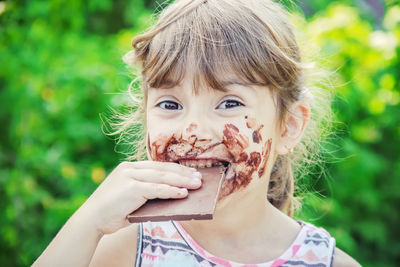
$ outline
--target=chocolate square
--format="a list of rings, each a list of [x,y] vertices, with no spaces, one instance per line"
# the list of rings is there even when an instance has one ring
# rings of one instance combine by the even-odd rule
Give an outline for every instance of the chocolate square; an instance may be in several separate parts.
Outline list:
[[[189,193],[187,197],[183,199],[157,199],[149,200],[140,208],[127,216],[129,222],[133,223],[151,221],[159,221],[178,220],[178,221],[195,219],[198,220],[203,220],[212,219],[213,217],[225,174],[225,168],[221,166],[217,167],[201,168],[197,170],[202,173],[202,185],[199,189],[189,190]]]

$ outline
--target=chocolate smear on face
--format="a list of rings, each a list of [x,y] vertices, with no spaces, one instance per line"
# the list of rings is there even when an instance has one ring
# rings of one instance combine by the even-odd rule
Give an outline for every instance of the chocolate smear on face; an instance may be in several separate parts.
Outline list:
[[[234,176],[230,179],[225,179],[223,187],[221,192],[220,199],[222,199],[227,196],[238,190],[247,186],[251,181],[253,173],[257,170],[261,162],[261,156],[259,152],[251,152],[249,157],[246,152],[242,152],[239,159],[236,163],[235,167]]]
[[[197,124],[193,123],[191,123],[186,130],[188,133],[189,133],[196,129],[197,128]]]
[[[260,133],[257,131],[253,131],[252,138],[253,138],[253,142],[256,143],[260,143],[260,140],[262,140]]]
[[[153,161],[159,161],[163,162],[170,161],[170,159],[167,154],[166,151],[168,147],[172,144],[174,144],[178,143],[178,142],[174,136],[168,137],[164,135],[161,135],[152,143],[151,148],[151,156]]]
[[[227,148],[229,152],[233,156],[235,160],[239,160],[238,159],[240,155],[249,145],[249,141],[247,137],[241,134],[239,134],[239,130],[235,125],[231,124],[225,124],[225,126],[223,132],[223,142]]]
[[[169,137],[162,135],[157,136],[157,140],[152,143],[152,158],[154,161],[173,162],[177,161],[180,159],[187,159],[185,160],[194,159],[200,157],[203,159],[223,159],[230,162],[233,160],[232,156],[227,152],[226,148],[222,142],[210,144],[211,139],[208,141],[204,139],[197,139],[197,136],[193,135],[188,138],[188,140],[183,139],[182,136],[178,137],[173,136]]]
[[[265,126],[263,125],[258,125],[258,124],[255,118],[251,117],[245,116],[246,122],[246,124],[248,128],[253,130],[252,136],[253,142],[258,144],[261,140],[262,142],[262,137],[260,133],[260,130]]]
[[[261,154],[258,152],[251,152],[250,155],[246,152],[244,150],[249,147],[249,141],[247,137],[239,133],[239,129],[235,126],[231,124],[226,124],[223,133],[223,142],[227,148],[229,152],[233,155],[234,160],[231,165],[233,171],[228,173],[226,178],[224,181],[224,185],[221,192],[220,199],[221,199],[234,192],[238,190],[247,186],[250,182],[252,178],[253,173],[256,172],[261,162]]]
[[[231,163],[226,175],[220,195],[221,199],[234,192],[249,185],[254,173],[260,174],[263,174],[268,160],[271,143],[271,139],[269,139],[265,149],[263,147],[263,153],[257,152],[244,152],[249,146],[249,137],[241,134],[238,128],[232,124],[225,124],[223,131],[222,142],[210,144],[211,140],[206,142],[202,139],[198,140],[196,135],[192,135],[186,140],[181,137],[161,135],[157,136],[156,140],[151,144],[151,156],[154,161],[173,162],[182,159],[194,159],[200,157],[204,159],[222,159]],[[258,132],[263,127],[262,126],[258,128]]]
[[[198,139],[196,135],[191,135],[188,139],[188,143],[192,145],[192,146],[196,143],[197,139]],[[182,139],[182,138],[183,137],[179,138]]]
[[[267,142],[263,149],[263,162],[262,160],[261,166],[258,172],[260,179],[263,176],[265,171],[269,156],[271,148],[272,141],[271,137]]]

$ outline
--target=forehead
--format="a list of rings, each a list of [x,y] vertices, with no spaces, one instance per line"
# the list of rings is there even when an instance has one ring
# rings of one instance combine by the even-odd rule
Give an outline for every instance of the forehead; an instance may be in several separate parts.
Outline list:
[[[202,74],[195,73],[188,71],[183,77],[178,80],[173,78],[168,77],[164,80],[163,84],[158,87],[149,87],[148,89],[153,92],[164,92],[169,90],[177,92],[181,90],[185,90],[185,92],[197,95],[200,93],[214,93],[235,91],[239,90],[243,91],[248,90],[254,91],[254,85],[259,85],[244,80],[241,78],[231,73],[227,73],[227,72],[219,74],[214,73],[215,81],[208,79]]]
[[[221,88],[214,88],[201,80],[200,82],[190,78],[184,78],[181,82],[172,86],[166,87],[162,87],[156,88],[152,87],[148,87],[149,93],[154,93],[158,94],[163,93],[181,93],[197,95],[206,94],[221,94],[233,92],[239,92],[246,93],[247,91],[255,93],[255,88],[251,84],[241,81],[237,79],[229,79],[221,81]]]
[[[265,77],[267,73],[262,71],[262,66],[258,64],[249,56],[251,55],[249,47],[243,47],[235,42],[229,42],[229,40],[222,40],[218,43],[211,42],[206,38],[201,38],[194,36],[190,30],[176,33],[175,28],[171,26],[156,35],[151,42],[150,48],[146,60],[144,61],[143,76],[147,85],[154,88],[170,88],[181,84],[184,80],[190,80],[196,92],[201,89],[207,88],[217,90],[224,91],[225,87],[233,83],[240,84],[249,84],[266,85],[270,84],[269,79]],[[170,40],[174,35],[176,39]]]

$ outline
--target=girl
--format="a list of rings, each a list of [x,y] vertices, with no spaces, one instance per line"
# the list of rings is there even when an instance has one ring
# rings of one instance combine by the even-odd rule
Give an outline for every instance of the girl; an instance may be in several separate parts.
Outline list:
[[[335,246],[335,240],[327,232],[308,223],[293,220],[294,186],[291,166],[302,159],[294,156],[293,151],[304,152],[310,145],[306,142],[316,138],[312,134],[311,104],[316,106],[311,94],[304,86],[304,67],[301,62],[299,50],[285,12],[278,4],[268,0],[180,0],[172,4],[163,11],[154,27],[133,40],[133,51],[124,58],[130,64],[139,64],[142,70],[142,82],[143,96],[139,108],[120,123],[118,133],[136,134],[133,150],[135,162],[124,162],[117,166],[99,187],[68,221],[33,266],[283,266],[360,266],[355,261]],[[195,168],[204,168],[219,164],[227,165],[226,175],[213,220],[130,224],[125,217],[140,207],[150,198],[183,198],[201,186],[201,175]],[[142,152],[146,151],[149,161],[143,161]],[[137,130],[141,122],[145,131]]]

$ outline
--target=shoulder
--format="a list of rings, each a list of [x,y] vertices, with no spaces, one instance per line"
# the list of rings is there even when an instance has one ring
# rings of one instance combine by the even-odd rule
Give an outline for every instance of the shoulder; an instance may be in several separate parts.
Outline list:
[[[333,264],[332,266],[335,267],[360,267],[361,265],[351,257],[347,254],[338,248],[335,248]]]
[[[89,267],[116,266],[132,266],[136,259],[137,247],[138,228],[138,224],[132,224],[127,227],[120,230],[112,234],[103,236],[98,245],[90,263]]]
[[[327,247],[330,251],[329,257],[330,255],[331,257],[333,252],[333,258],[332,267],[360,267],[361,265],[351,257],[343,251],[336,247],[336,241],[325,229],[306,222],[301,222],[306,228],[307,232],[307,236],[304,242],[312,245],[311,246],[326,242]]]

